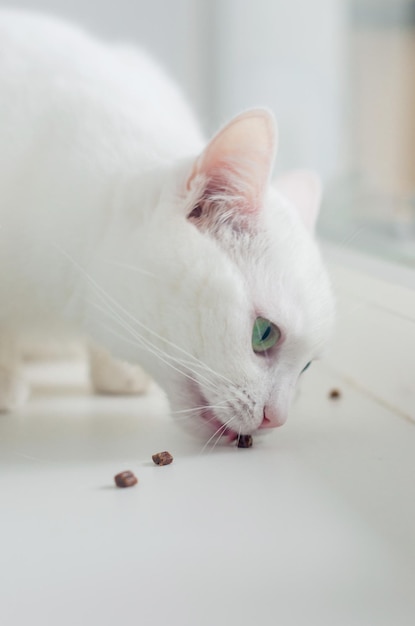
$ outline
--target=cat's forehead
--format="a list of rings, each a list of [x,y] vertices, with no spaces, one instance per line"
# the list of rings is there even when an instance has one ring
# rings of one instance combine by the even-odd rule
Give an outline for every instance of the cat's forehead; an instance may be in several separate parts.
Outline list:
[[[274,197],[264,211],[263,218],[258,227],[243,233],[234,233],[232,245],[228,240],[227,252],[236,265],[247,289],[247,296],[254,314],[264,316],[283,328],[287,335],[293,337],[297,336],[314,344],[316,350],[326,342],[330,329],[333,312],[333,305],[329,280],[314,238],[310,235],[292,209]]]

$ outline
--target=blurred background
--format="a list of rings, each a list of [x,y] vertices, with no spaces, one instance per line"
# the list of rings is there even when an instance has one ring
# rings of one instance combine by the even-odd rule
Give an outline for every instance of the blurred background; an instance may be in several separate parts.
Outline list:
[[[319,227],[320,235],[331,241],[415,268],[415,0],[235,0],[29,0],[0,1],[0,5],[47,11],[78,21],[106,40],[127,40],[145,47],[166,67],[181,86],[198,114],[206,134],[210,135],[233,115],[250,106],[264,105],[274,109],[280,127],[280,144],[277,168],[310,167],[318,171],[324,180],[326,192]]]

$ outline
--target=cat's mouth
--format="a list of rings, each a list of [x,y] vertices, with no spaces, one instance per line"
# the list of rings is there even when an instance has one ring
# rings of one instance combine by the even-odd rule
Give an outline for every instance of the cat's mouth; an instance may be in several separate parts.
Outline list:
[[[238,437],[238,433],[219,420],[215,415],[213,411],[208,407],[200,409],[200,414],[203,420],[211,427],[213,434],[217,434],[218,437],[226,436],[229,442],[235,441]]]
[[[225,423],[222,422],[216,415],[209,402],[196,382],[191,383],[192,396],[195,400],[195,405],[199,410],[199,414],[204,423],[206,423],[212,432],[212,436],[216,435],[219,438],[226,436],[229,442],[235,441],[240,434],[234,430]]]

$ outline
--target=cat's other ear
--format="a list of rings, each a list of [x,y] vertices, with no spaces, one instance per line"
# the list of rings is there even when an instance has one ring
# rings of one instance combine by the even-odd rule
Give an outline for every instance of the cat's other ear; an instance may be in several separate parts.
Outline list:
[[[217,212],[226,212],[226,216],[215,216],[224,219],[255,215],[262,206],[270,180],[275,157],[277,141],[277,131],[275,119],[272,113],[265,109],[253,109],[239,115],[216,134],[195,162],[187,182],[187,190],[198,189],[201,194],[201,203],[189,214],[191,218],[195,216],[203,220],[204,207],[211,214]]]
[[[276,188],[298,211],[302,220],[310,232],[314,232],[320,208],[322,195],[322,186],[321,181],[317,174],[308,170],[293,170],[278,176],[274,182]]]

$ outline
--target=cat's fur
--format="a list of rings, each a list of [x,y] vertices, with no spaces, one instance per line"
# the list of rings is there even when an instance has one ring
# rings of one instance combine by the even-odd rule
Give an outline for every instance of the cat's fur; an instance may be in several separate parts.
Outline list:
[[[103,391],[143,391],[148,383],[143,371],[110,360],[109,353],[120,360],[140,363],[166,389],[172,408],[212,433],[223,424],[223,434],[250,433],[261,427],[283,424],[300,374],[306,363],[320,356],[332,327],[333,303],[329,282],[312,233],[321,196],[316,178],[305,172],[290,173],[272,185],[270,179],[276,148],[276,129],[272,113],[261,109],[240,114],[207,144],[194,118],[176,87],[148,57],[133,49],[102,44],[76,28],[51,18],[0,10],[0,408],[7,411],[26,395],[19,373],[18,347],[20,332],[37,328],[57,328],[62,321],[93,338],[92,371],[96,387]],[[282,341],[266,355],[254,354],[251,343],[252,328],[257,315],[269,319],[281,329]]]

